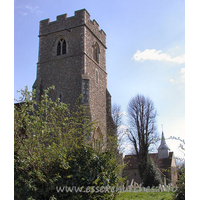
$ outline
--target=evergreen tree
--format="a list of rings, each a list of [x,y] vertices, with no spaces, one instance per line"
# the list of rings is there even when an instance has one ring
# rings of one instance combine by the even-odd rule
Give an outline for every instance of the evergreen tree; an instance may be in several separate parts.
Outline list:
[[[151,158],[148,158],[147,163],[146,170],[144,174],[143,181],[143,185],[144,187],[148,187],[149,185],[149,187],[158,186],[159,184],[163,184],[160,172],[159,173],[158,168],[155,164]]]

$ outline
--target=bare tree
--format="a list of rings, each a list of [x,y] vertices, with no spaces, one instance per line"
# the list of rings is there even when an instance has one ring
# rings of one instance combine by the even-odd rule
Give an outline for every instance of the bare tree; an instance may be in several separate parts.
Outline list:
[[[156,124],[155,126],[157,113],[156,111],[153,103],[150,99],[145,97],[142,95],[137,95],[133,98],[132,98],[128,105],[128,121],[130,129],[127,133],[128,133],[128,137],[131,142],[132,142],[137,156],[138,162],[138,166],[140,177],[143,178],[143,175],[146,169],[147,163],[148,154],[149,150],[149,146],[157,141]]]
[[[121,111],[121,106],[120,106],[116,104],[115,103],[112,107],[112,118],[115,126],[116,132],[117,130],[118,129],[121,124],[122,126],[122,115],[123,115]]]
[[[121,109],[121,106],[116,104],[113,104],[112,109],[112,117],[114,125],[114,129],[115,135],[117,138],[118,147],[118,151],[122,153],[123,151],[123,137],[124,139],[125,129],[123,127],[123,122],[122,117],[123,119],[123,113]]]

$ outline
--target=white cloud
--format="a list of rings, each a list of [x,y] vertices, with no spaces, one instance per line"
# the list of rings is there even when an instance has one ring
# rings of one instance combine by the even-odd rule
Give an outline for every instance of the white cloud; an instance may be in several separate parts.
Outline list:
[[[18,12],[24,16],[25,16],[29,13],[25,12],[19,11],[21,12]]]
[[[181,78],[182,82],[185,82],[185,68],[181,68]]]
[[[26,5],[25,8],[26,9],[30,11],[32,13],[36,12],[36,14],[39,10],[38,11],[38,6],[32,7],[34,6],[28,5]]]
[[[181,68],[179,72],[178,71],[178,75],[177,73],[176,75],[173,80],[173,78],[172,78],[168,80],[172,83],[185,83],[185,68]]]
[[[184,74],[185,74],[185,68],[181,68],[181,73]]]
[[[30,13],[34,14],[35,12],[37,14],[42,12],[41,9],[40,11],[38,6],[33,6],[29,4],[30,5],[26,5],[16,6],[15,9],[20,9],[19,13],[23,15],[24,16],[28,15]]]
[[[137,51],[134,55],[133,58],[134,59],[137,61],[151,60],[164,61],[170,62],[174,62],[178,64],[186,63],[185,62],[185,55],[178,56],[173,58],[168,54],[162,53],[162,51],[160,50],[156,51],[156,49],[147,49],[142,52],[138,50]]]

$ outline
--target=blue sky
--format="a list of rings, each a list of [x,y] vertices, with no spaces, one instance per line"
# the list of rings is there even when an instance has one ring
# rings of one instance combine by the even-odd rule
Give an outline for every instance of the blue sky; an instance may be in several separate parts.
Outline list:
[[[36,75],[36,64],[38,60],[39,35],[39,21],[48,18],[52,21],[56,21],[56,16],[65,13],[69,16],[73,16],[75,11],[83,8],[87,9],[91,16],[91,20],[95,19],[100,24],[100,29],[104,30],[107,36],[107,56],[108,88],[112,96],[112,102],[121,105],[124,116],[124,125],[126,125],[126,115],[128,103],[132,97],[139,93],[149,97],[153,100],[158,113],[157,122],[158,130],[161,134],[161,124],[163,124],[166,139],[172,136],[179,137],[185,140],[185,4],[183,0],[128,0],[124,1],[114,0],[95,0],[97,1],[87,0],[74,1],[68,0],[31,0],[16,0],[14,7],[14,98],[18,97],[17,91],[27,85],[31,91]],[[167,144],[176,155],[182,157],[183,155],[178,148],[179,142],[175,140],[167,140]],[[125,142],[126,149],[126,153],[129,153],[130,145]]]

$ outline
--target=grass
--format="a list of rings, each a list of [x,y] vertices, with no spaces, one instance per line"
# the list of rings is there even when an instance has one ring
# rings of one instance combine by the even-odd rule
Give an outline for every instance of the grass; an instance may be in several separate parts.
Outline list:
[[[173,197],[174,193],[172,192],[122,192],[117,196],[116,200],[130,200],[132,199],[137,200],[141,199],[139,200],[173,200]]]

